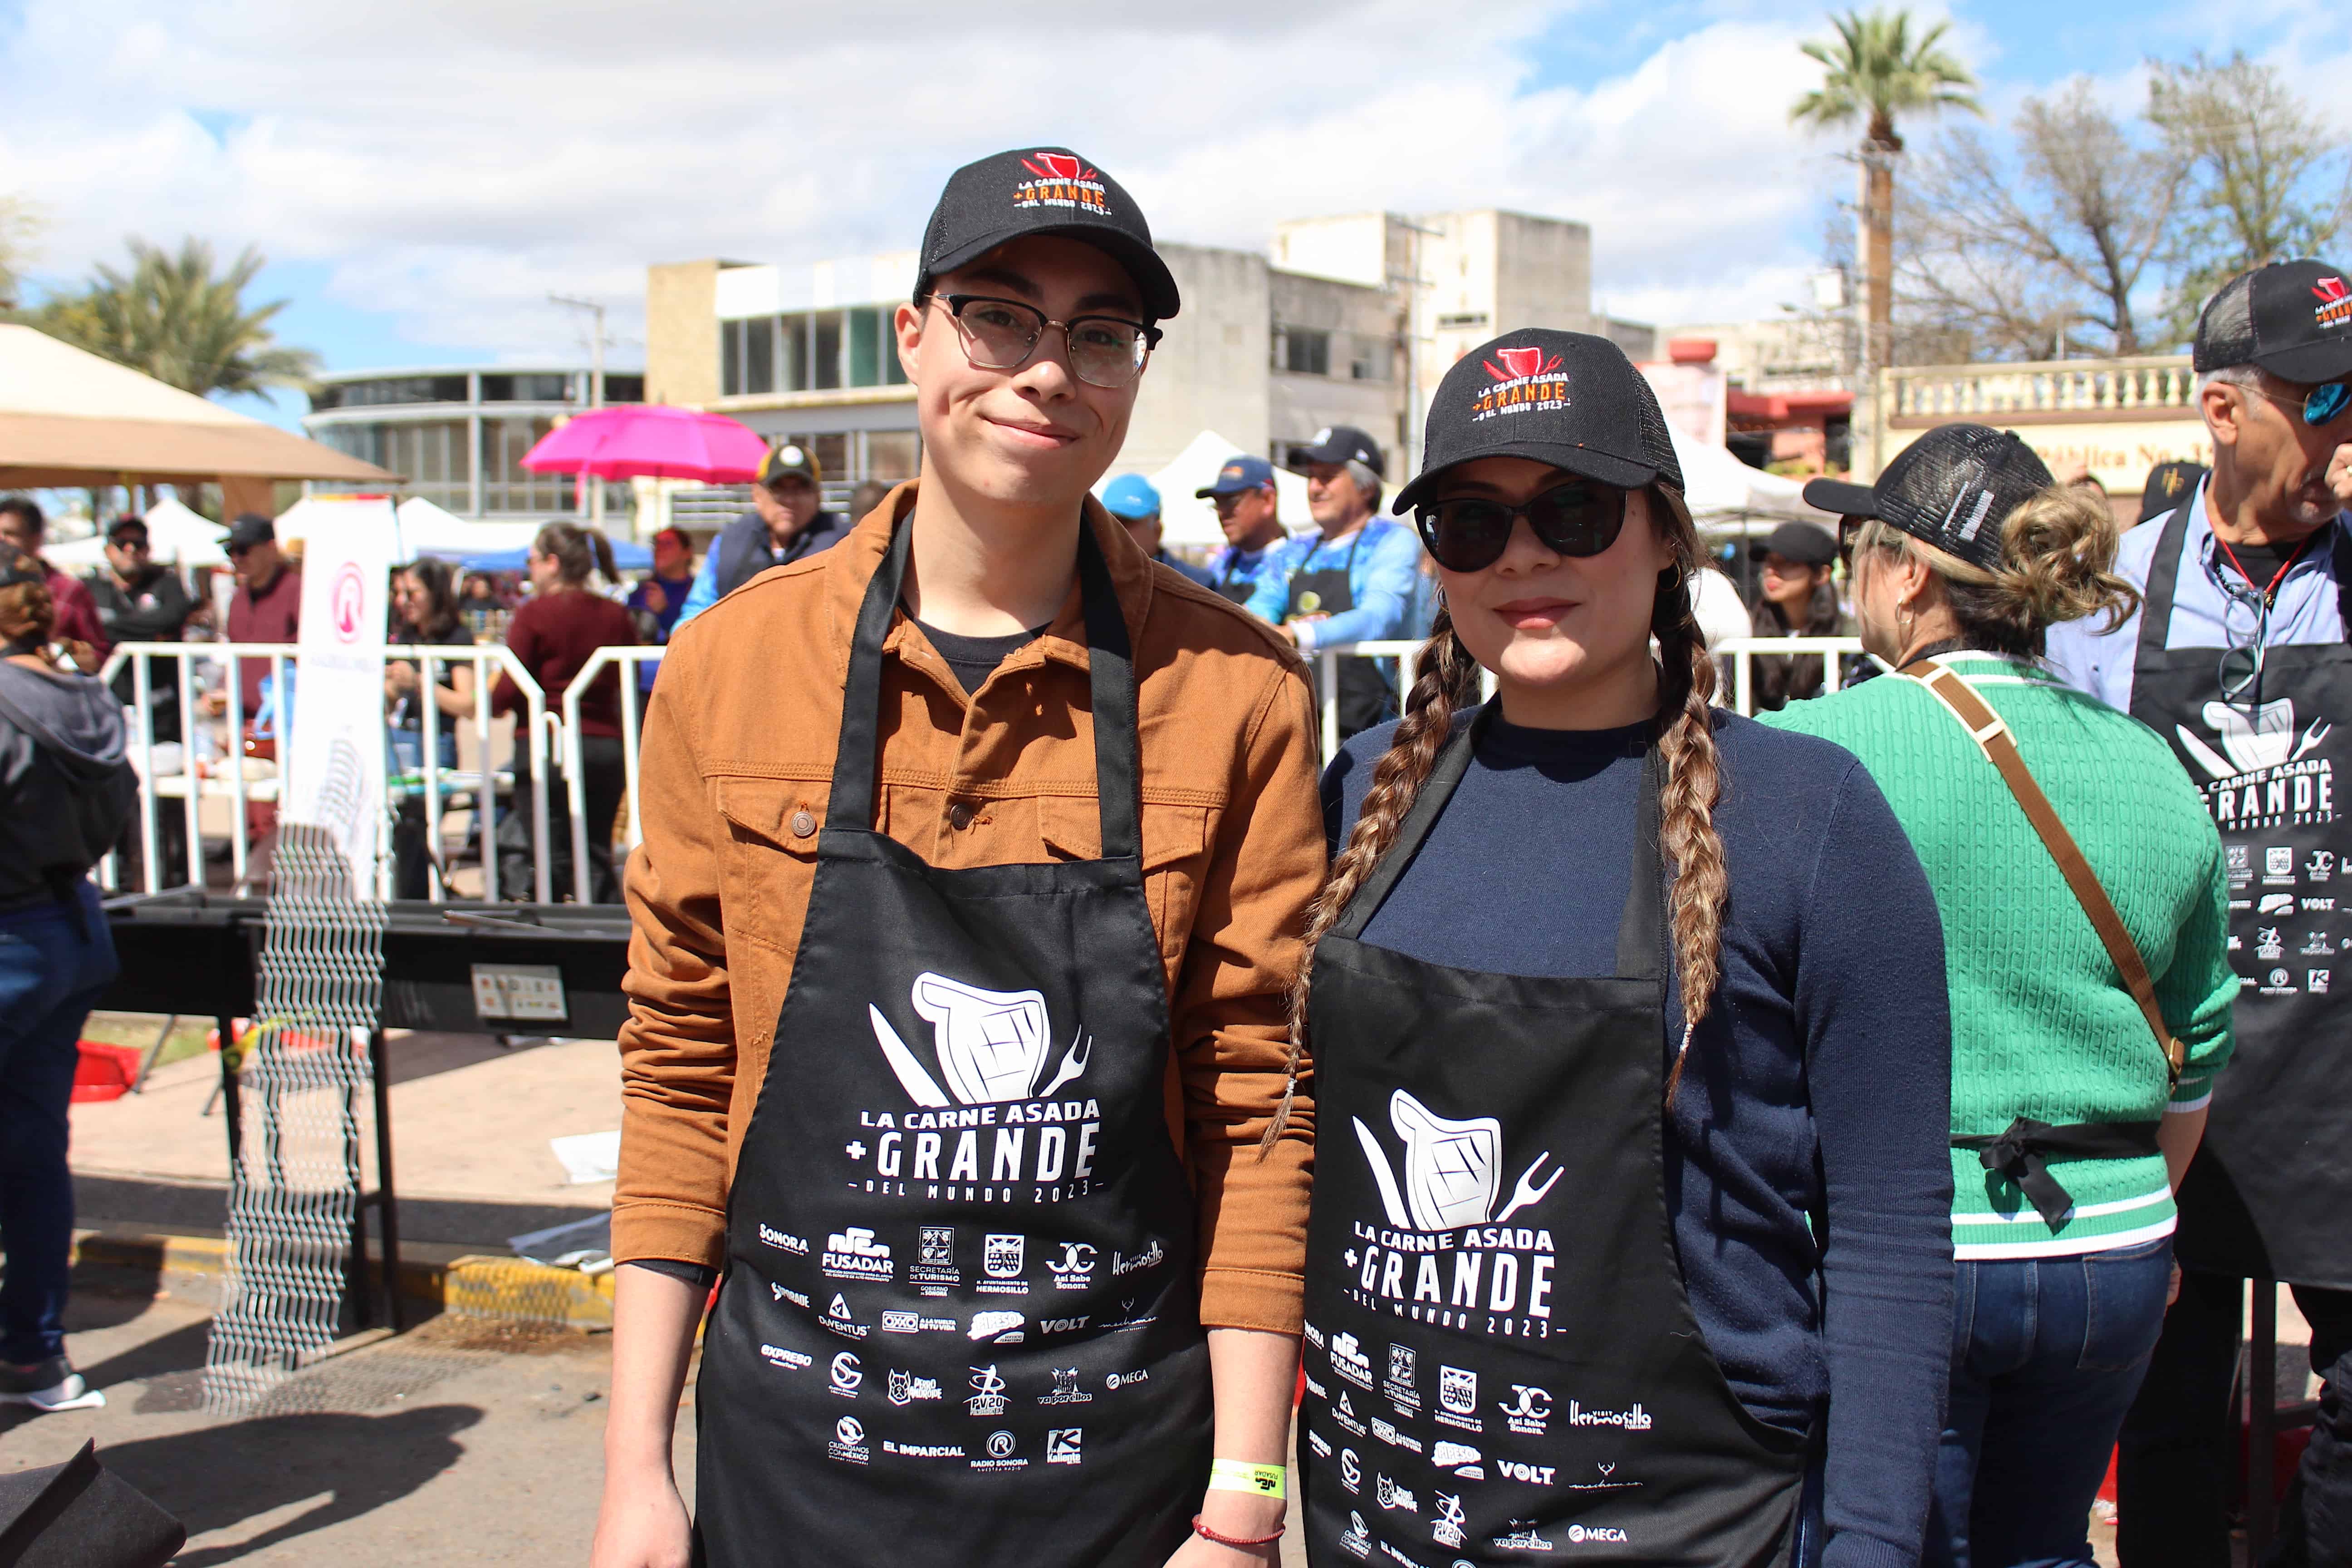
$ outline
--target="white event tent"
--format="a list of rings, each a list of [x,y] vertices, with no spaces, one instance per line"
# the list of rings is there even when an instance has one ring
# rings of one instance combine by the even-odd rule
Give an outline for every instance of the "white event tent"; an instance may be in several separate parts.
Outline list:
[[[173,497],[158,500],[141,514],[149,531],[152,562],[185,570],[202,567],[222,567],[229,563],[223,545],[226,531]],[[78,574],[105,565],[105,537],[101,534],[44,547],[43,554],[54,566]]]
[[[1164,547],[1223,547],[1225,541],[1211,501],[1196,497],[1196,491],[1214,482],[1226,459],[1246,449],[1213,430],[1203,429],[1168,464],[1145,477],[1161,493]],[[1280,518],[1293,532],[1309,526],[1305,478],[1277,468],[1276,477]],[[1130,470],[1116,467],[1095,489],[1097,495],[1113,476]]]
[[[453,559],[528,547],[542,525],[535,521],[499,522],[467,521],[421,497],[411,497],[398,504],[399,553],[404,560],[424,555]],[[276,520],[277,537],[281,546],[305,540],[312,529],[332,520],[336,508],[328,503],[339,498],[319,496],[303,498]]]
[[[1669,424],[1669,434],[1685,481],[1685,499],[1696,520],[1702,523],[1736,523],[1745,518],[1761,518],[1772,523],[1792,520],[1814,522],[1834,531],[1838,516],[1812,507],[1801,500],[1802,481],[1749,467],[1725,447],[1699,441]]]

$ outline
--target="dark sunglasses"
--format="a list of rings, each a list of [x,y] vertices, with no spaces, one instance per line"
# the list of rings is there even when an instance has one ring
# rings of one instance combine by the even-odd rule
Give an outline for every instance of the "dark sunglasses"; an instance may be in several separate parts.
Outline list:
[[[1445,570],[1466,573],[1489,567],[1504,554],[1515,522],[1523,518],[1544,546],[1561,556],[1580,558],[1594,556],[1611,547],[1621,532],[1625,514],[1627,491],[1579,479],[1555,487],[1517,508],[1486,498],[1444,499],[1415,509],[1416,527],[1432,557]]]
[[[2352,382],[2339,381],[2321,384],[2313,388],[2300,402],[2301,416],[2306,426],[2316,427],[2329,424],[2352,407]],[[2261,389],[2264,397],[2286,406],[2296,406],[2296,400]]]

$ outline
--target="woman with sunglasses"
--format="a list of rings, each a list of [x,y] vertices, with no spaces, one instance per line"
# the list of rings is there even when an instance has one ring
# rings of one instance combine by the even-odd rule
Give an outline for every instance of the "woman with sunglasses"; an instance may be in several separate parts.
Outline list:
[[[1297,1010],[1324,1138],[1309,1232],[1304,1455],[1310,1561],[1500,1561],[1572,1549],[1598,1560],[1720,1564],[1913,1563],[1926,1515],[1948,1342],[1948,1028],[1939,924],[1919,867],[1873,782],[1848,752],[1722,714],[1688,592],[1701,555],[1656,398],[1619,349],[1597,336],[1526,330],[1464,357],[1440,385],[1427,420],[1427,469],[1400,495],[1438,564],[1444,597],[1401,721],[1353,740],[1326,776],[1326,806],[1344,844],[1312,919]]]
[[[2339,804],[2338,763],[2352,770],[2352,271],[2311,259],[2262,266],[2222,285],[2201,312],[2193,342],[2197,408],[2211,443],[2211,469],[2170,514],[2130,531],[2118,548],[2114,571],[2144,596],[2143,608],[2111,629],[2084,620],[2052,627],[2049,660],[2063,679],[2141,721],[2170,743],[2214,818],[2230,877],[2231,939],[2242,982],[2234,1008],[2235,1065],[2216,1081],[2204,1142],[2180,1189],[2174,1249],[2184,1280],[2120,1444],[2119,1549],[2126,1561],[2217,1568],[2230,1560],[2227,1512],[2237,1461],[2227,1415],[2246,1278],[2288,1281],[2312,1330],[2311,1360],[2327,1391],[2283,1526],[2290,1563],[2302,1561],[2300,1540],[2341,1542],[2352,1508],[2352,1166],[2336,1153],[2352,1142],[2352,1083],[2336,1047],[2352,1018],[2336,973],[2352,936],[2335,914],[2352,842],[2352,815]]]
[[[2227,895],[2218,836],[2165,743],[2140,723],[2063,685],[2037,664],[2049,629],[2090,616],[2112,624],[2138,596],[2112,572],[2116,521],[2102,498],[2059,485],[2016,435],[1959,423],[1928,431],[1887,466],[1874,489],[1817,479],[1805,491],[1814,504],[1865,516],[1854,538],[1853,592],[1864,647],[1904,674],[1776,713],[1764,722],[1832,741],[1854,752],[1880,782],[1926,868],[1943,916],[1953,1024],[1952,1226],[1957,1261],[1951,1381],[1926,1561],[1936,1565],[2091,1564],[2085,1520],[2161,1326],[2169,1279],[2175,1188],[2201,1134],[2213,1080],[2231,1054],[2231,1006],[2239,988],[2224,953]]]

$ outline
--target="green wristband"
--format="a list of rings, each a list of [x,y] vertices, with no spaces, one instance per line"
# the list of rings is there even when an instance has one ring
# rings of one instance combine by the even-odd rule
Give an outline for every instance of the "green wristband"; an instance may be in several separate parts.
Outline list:
[[[1286,1498],[1286,1471],[1284,1466],[1257,1464],[1217,1458],[1213,1464],[1208,1489],[1240,1491],[1279,1500]]]

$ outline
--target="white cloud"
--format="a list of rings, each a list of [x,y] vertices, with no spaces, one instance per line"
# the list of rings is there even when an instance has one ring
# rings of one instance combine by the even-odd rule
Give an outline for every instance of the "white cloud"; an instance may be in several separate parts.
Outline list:
[[[623,335],[636,333],[646,263],[708,255],[790,261],[912,245],[945,173],[964,159],[1024,140],[1073,142],[1129,185],[1165,238],[1255,247],[1281,218],[1380,207],[1423,211],[1496,205],[1587,221],[1594,229],[1598,291],[1613,313],[1686,319],[1762,313],[1801,293],[1821,195],[1851,184],[1834,138],[1809,138],[1787,125],[1787,104],[1819,76],[1794,46],[1822,29],[1812,4],[1751,7],[1662,43],[1632,69],[1584,89],[1529,87],[1533,41],[1577,26],[1620,26],[1566,0],[1522,0],[1437,12],[1406,0],[1206,0],[1178,12],[1018,0],[961,14],[905,0],[759,14],[700,0],[661,6],[517,5],[513,0],[27,0],[0,50],[12,100],[0,122],[0,190],[19,189],[48,212],[44,271],[70,278],[134,232],[168,241],[185,232],[327,268],[333,300],[394,313],[409,335],[504,355],[577,350],[550,289],[605,298]],[[218,140],[194,115],[232,117]]]

